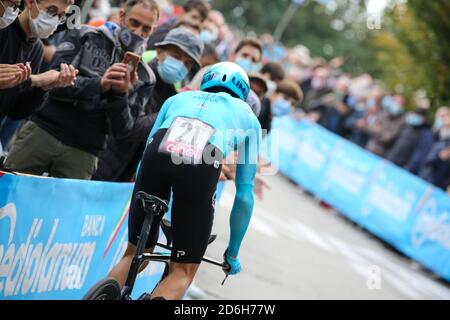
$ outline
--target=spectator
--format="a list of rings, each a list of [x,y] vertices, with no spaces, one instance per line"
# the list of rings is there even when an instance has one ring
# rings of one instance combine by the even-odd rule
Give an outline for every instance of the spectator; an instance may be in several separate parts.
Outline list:
[[[158,6],[154,0],[129,0],[126,6],[121,12],[121,26],[107,24],[98,29],[85,26],[78,30],[69,31],[57,49],[54,63],[65,61],[75,62],[81,72],[73,88],[53,90],[41,111],[34,115],[22,129],[5,162],[6,169],[39,175],[47,172],[54,177],[81,179],[90,179],[97,167],[98,155],[104,146],[107,134],[117,137],[126,137],[134,125],[133,120],[144,108],[149,99],[153,82],[151,71],[143,63],[137,66],[137,73],[131,73],[127,65],[120,63],[126,51],[139,52],[154,28],[159,16]]]
[[[272,108],[271,112],[274,117],[280,117],[285,116],[290,114],[296,110],[296,106],[301,102],[303,98],[303,94],[298,84],[292,81],[288,80],[283,80],[278,84],[275,92],[270,98]]]
[[[201,25],[198,21],[185,19],[181,19],[176,23],[174,24],[173,29],[183,27],[187,29],[196,35],[198,35],[199,37],[201,30]]]
[[[353,109],[353,113],[345,120],[344,128],[349,132],[349,137],[352,142],[365,149],[370,137],[365,128],[370,125],[371,126],[377,123],[381,112],[380,99],[376,99],[378,98],[374,96],[366,100],[366,97],[360,97]]]
[[[261,70],[261,74],[266,81],[267,89],[267,95],[262,99],[261,106],[261,110],[260,114],[258,118],[260,122],[262,129],[266,132],[270,132],[271,128],[272,115],[271,110],[271,103],[269,97],[276,91],[278,83],[279,83],[285,79],[285,72],[281,64],[274,62],[270,62],[265,64]]]
[[[219,27],[214,21],[214,20],[208,18],[204,21],[202,25],[202,29],[200,35],[201,40],[206,44],[210,44],[215,45],[219,39],[219,36],[220,32]]]
[[[261,68],[262,56],[263,52],[261,43],[258,39],[254,38],[248,38],[241,41],[236,48],[233,54],[230,55],[229,60],[239,65],[248,73],[259,72]]]
[[[336,81],[333,93],[325,96],[322,100],[322,105],[326,108],[320,107],[322,108],[319,112],[321,113],[320,124],[329,130],[339,135],[344,136],[345,128],[345,121],[351,112],[351,110],[348,104],[349,92],[348,84],[347,79],[343,77]],[[364,109],[365,107],[365,101],[362,102]]]
[[[182,80],[191,69],[200,67],[200,58],[202,50],[202,43],[198,36],[183,28],[179,28],[170,31],[163,42],[156,44],[158,55],[156,59],[150,63],[150,67],[153,71],[156,77],[156,84],[149,102],[145,110],[138,115],[134,126],[130,134],[122,138],[110,137],[108,140],[106,149],[100,154],[99,167],[93,179],[102,181],[129,182],[133,177],[145,147],[145,143],[161,108],[165,101],[171,97],[177,94],[174,84]]]
[[[155,44],[163,41],[170,30],[174,29],[174,28],[178,20],[189,20],[194,21],[201,25],[207,18],[209,13],[211,9],[209,3],[204,0],[188,0],[183,7],[184,11],[178,18],[174,18],[170,19],[166,22],[158,27],[152,35],[148,41],[148,49],[153,50],[156,48]]]
[[[395,143],[405,124],[404,113],[405,98],[401,96],[386,96],[381,103],[384,110],[377,122],[366,125],[365,130],[369,135],[370,139],[367,145],[367,149],[379,156],[384,157],[386,153]]]
[[[307,112],[316,111],[324,108],[323,103],[323,98],[332,91],[327,85],[327,83],[329,76],[329,71],[325,68],[319,67],[313,71],[313,75],[311,81],[311,87],[306,95],[302,105],[304,110]]]
[[[437,139],[431,147],[431,150],[426,160],[425,164],[419,175],[427,181],[440,188],[446,190],[450,185],[450,112],[447,108],[447,111],[441,111],[441,115],[443,122],[443,124],[437,135]]]
[[[3,29],[7,27],[15,21],[19,14],[20,10],[19,11],[20,0],[0,0],[0,29]]]
[[[92,7],[89,12],[89,16],[91,20],[100,19],[104,19],[106,20],[111,14],[111,5],[109,1],[107,0],[94,0],[93,3]]]
[[[427,154],[429,150],[429,143],[432,142],[433,133],[430,127],[427,123],[427,116],[428,110],[421,108],[417,108],[415,112],[407,114],[405,118],[405,122],[406,124],[401,131],[394,145],[387,151],[386,159],[401,167],[406,167],[409,163],[417,150],[416,158],[423,154]]]
[[[261,102],[265,97],[268,91],[268,88],[267,83],[265,79],[261,74],[257,73],[251,73],[250,72],[249,77],[251,88],[251,90],[253,90]]]
[[[262,60],[262,46],[261,42],[257,39],[253,38],[247,38],[239,42],[233,54],[230,55],[229,60],[239,65],[248,73],[257,72],[260,68],[260,64]],[[258,97],[253,90],[251,90],[248,97],[247,102],[250,106],[257,117],[260,115],[261,109],[261,101]]]
[[[437,132],[442,128],[444,123],[444,119],[447,113],[449,112],[450,108],[446,106],[442,106],[437,110],[433,127],[433,131],[436,132]]]
[[[65,12],[73,0],[41,0],[39,5],[36,0],[26,0],[24,10],[12,24],[0,30],[0,41],[2,45],[0,49],[0,88],[1,92],[0,99],[0,117],[7,115],[14,119],[22,119],[30,115],[43,101],[47,90],[57,87],[63,87],[73,84],[77,72],[72,66],[60,65],[60,71],[52,70],[40,74],[43,55],[43,46],[41,40],[50,36],[56,29],[58,25],[65,17]],[[42,8],[47,8],[46,15]]]

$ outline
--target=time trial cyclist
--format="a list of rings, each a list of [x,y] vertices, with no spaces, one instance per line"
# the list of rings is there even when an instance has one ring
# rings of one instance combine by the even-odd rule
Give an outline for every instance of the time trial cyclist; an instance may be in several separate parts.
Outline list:
[[[207,248],[212,229],[215,206],[215,194],[224,159],[232,152],[237,151],[238,155],[236,178],[236,193],[230,219],[230,240],[224,255],[224,262],[230,267],[223,270],[229,275],[238,274],[241,270],[238,254],[252,215],[254,203],[253,189],[255,176],[257,172],[259,144],[261,137],[261,128],[258,120],[246,102],[250,89],[249,78],[242,68],[232,62],[224,62],[212,66],[203,77],[200,91],[190,91],[181,93],[167,100],[163,106],[149,137],[138,173],[132,199],[129,217],[129,243],[123,258],[112,270],[108,276],[116,279],[123,288],[135,253],[144,218],[144,211],[135,195],[141,191],[168,201],[173,191],[173,202],[171,216],[173,239],[173,247],[169,275],[157,286],[152,295],[152,299],[178,300],[182,298],[195,276]],[[146,247],[151,253],[157,242],[161,218],[154,218],[149,239]]]

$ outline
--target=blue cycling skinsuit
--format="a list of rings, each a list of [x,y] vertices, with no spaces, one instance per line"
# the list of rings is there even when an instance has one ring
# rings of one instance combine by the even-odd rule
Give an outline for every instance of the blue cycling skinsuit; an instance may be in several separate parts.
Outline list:
[[[248,104],[226,93],[212,93],[201,91],[189,91],[177,95],[167,100],[160,112],[148,140],[147,146],[138,173],[134,194],[140,191],[168,200],[172,190],[173,194],[172,218],[173,240],[172,261],[178,263],[188,263],[199,264],[204,256],[213,224],[216,189],[224,159],[232,152],[238,151],[238,158],[236,176],[236,195],[230,218],[230,240],[226,254],[229,259],[237,261],[236,265],[232,266],[231,274],[240,272],[240,268],[237,258],[241,244],[250,222],[254,204],[253,188],[257,169],[259,144],[261,137],[261,126]],[[129,219],[129,241],[136,246],[144,218],[143,211],[133,195]],[[160,221],[154,220],[147,248],[151,248],[156,244]]]

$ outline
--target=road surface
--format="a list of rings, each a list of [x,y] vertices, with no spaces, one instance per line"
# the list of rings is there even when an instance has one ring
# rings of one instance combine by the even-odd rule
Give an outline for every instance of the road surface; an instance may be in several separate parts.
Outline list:
[[[254,215],[240,254],[243,271],[239,276],[229,277],[223,288],[221,284],[224,275],[221,270],[209,265],[202,265],[195,284],[206,292],[206,299],[243,299],[247,300],[272,299],[302,300],[319,299],[389,299],[450,299],[450,286],[438,280],[415,263],[390,249],[380,241],[347,220],[333,210],[324,209],[313,198],[291,183],[284,176],[275,176],[264,179],[271,185],[271,190],[266,193],[264,201],[256,201]],[[228,220],[234,197],[234,187],[230,184],[225,188],[214,223],[214,232],[218,234],[218,240],[208,248],[208,256],[221,260],[222,254],[226,247],[229,233]]]

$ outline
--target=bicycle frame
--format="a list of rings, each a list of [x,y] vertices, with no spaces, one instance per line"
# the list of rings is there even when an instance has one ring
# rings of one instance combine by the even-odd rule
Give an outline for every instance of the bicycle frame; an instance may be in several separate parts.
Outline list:
[[[167,212],[167,204],[163,201],[155,197],[148,196],[146,193],[141,192],[136,196],[141,199],[145,214],[144,224],[142,228],[137,246],[136,252],[131,265],[125,285],[121,292],[121,300],[131,300],[131,296],[135,282],[141,266],[142,262],[149,261],[164,263],[166,265],[165,270],[162,276],[161,281],[168,275],[171,258],[170,254],[156,253],[144,253],[146,244],[150,233],[153,220],[153,218],[158,216],[163,215]],[[157,247],[168,250],[170,252],[172,251],[171,242],[171,236],[168,232],[168,228],[163,228],[168,244],[157,243]],[[201,261],[223,268],[227,268],[226,265],[215,260],[204,257]],[[147,202],[152,205],[150,210]]]

